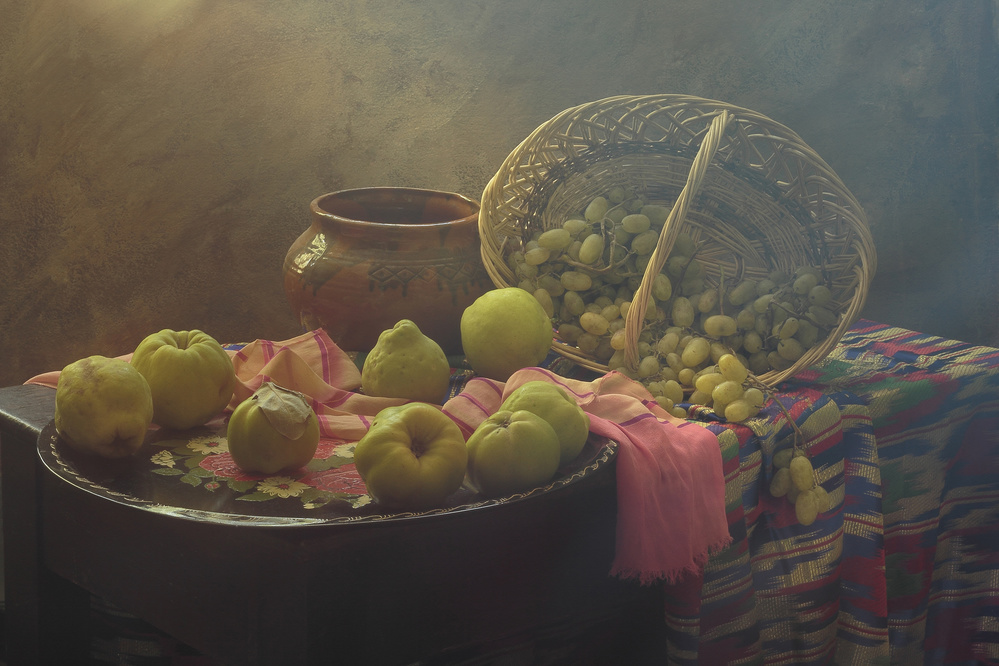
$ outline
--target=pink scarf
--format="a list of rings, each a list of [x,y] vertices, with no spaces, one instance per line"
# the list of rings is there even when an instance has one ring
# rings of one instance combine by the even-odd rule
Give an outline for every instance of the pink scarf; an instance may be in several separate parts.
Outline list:
[[[616,473],[618,504],[616,554],[610,574],[647,583],[663,580],[671,584],[701,570],[709,555],[730,543],[726,516],[720,447],[714,434],[696,423],[673,417],[662,410],[642,385],[614,371],[591,382],[567,379],[542,368],[526,368],[514,374],[506,383],[480,378],[469,379],[460,393],[446,402],[442,408],[462,429],[466,436],[501,404],[508,394],[527,381],[542,380],[564,387],[591,417],[591,431],[617,442]],[[367,430],[371,418],[383,408],[405,401],[365,396],[357,392],[361,375],[352,359],[320,329],[280,342],[258,340],[230,353],[239,382],[229,409],[248,397],[266,380],[308,395],[320,420],[323,436],[350,440],[359,439]],[[56,387],[59,371],[41,374],[25,382]]]

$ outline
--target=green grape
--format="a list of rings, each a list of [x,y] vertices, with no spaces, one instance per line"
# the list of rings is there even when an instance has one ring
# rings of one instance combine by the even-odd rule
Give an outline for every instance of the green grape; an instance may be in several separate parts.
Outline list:
[[[794,317],[788,317],[774,326],[773,333],[774,336],[782,340],[793,337],[797,331],[799,326],[799,320]]]
[[[808,526],[815,522],[819,512],[818,507],[818,499],[813,491],[801,491],[794,504],[796,517],[799,523],[804,526]]]
[[[800,342],[794,338],[789,338],[780,340],[777,347],[777,352],[779,356],[787,361],[793,362],[798,360],[804,354],[804,350]]]
[[[807,295],[818,283],[818,277],[812,273],[805,273],[796,278],[792,286],[793,293],[800,295]]]
[[[569,290],[565,292],[563,296],[563,301],[568,311],[575,316],[581,315],[585,310],[586,304],[578,292]]]
[[[741,331],[749,331],[754,328],[756,320],[756,313],[750,308],[744,308],[739,313],[736,318],[737,329]]]
[[[610,344],[613,349],[618,350],[625,350],[627,338],[625,328],[620,328],[613,333],[610,339]]]
[[[775,325],[781,323],[789,317],[789,311],[791,311],[793,307],[791,303],[782,300],[777,307],[772,310],[772,318]]]
[[[588,332],[583,332],[578,338],[576,342],[577,347],[583,352],[587,354],[594,354],[598,349],[600,342],[600,337]]]
[[[744,397],[750,405],[756,408],[762,407],[765,401],[765,395],[760,389],[753,387],[745,389]]]
[[[664,356],[675,351],[679,342],[679,337],[677,333],[673,332],[668,332],[659,339],[656,344],[656,349],[658,353]]]
[[[674,299],[672,307],[672,321],[675,326],[688,327],[693,324],[695,315],[693,307],[688,299],[682,296]]]
[[[620,314],[620,307],[613,303],[611,303],[604,306],[601,310],[600,314],[609,322],[619,318]]]
[[[798,330],[795,336],[801,344],[803,348],[811,348],[818,342],[819,330],[806,319],[801,319],[799,322]]]
[[[538,286],[546,290],[553,298],[561,296],[565,293],[565,289],[562,284],[559,278],[549,273],[543,275],[538,278]]]
[[[771,303],[774,299],[774,295],[769,293],[760,296],[753,302],[752,309],[758,314],[764,314],[769,308]]]
[[[743,397],[743,387],[737,382],[726,380],[717,385],[711,392],[711,398],[716,403],[723,403],[728,404]]]
[[[575,237],[585,230],[591,227],[590,223],[583,219],[577,218],[570,218],[563,223],[563,229],[569,233],[571,237]]]
[[[611,245],[610,247],[606,247],[603,253],[603,257],[607,265],[618,264],[627,258],[627,249],[621,245]]]
[[[728,353],[728,347],[727,345],[717,341],[713,341],[710,345],[710,349],[709,356],[712,362],[716,364],[721,357]]]
[[[632,251],[639,255],[645,256],[650,255],[654,250],[658,242],[658,234],[653,231],[646,231],[637,235],[632,239],[630,247]]]
[[[646,215],[639,213],[632,213],[624,217],[621,221],[622,228],[630,234],[639,234],[648,231],[651,225],[651,221]]]
[[[687,400],[691,404],[703,405],[708,406],[711,402],[711,395],[710,393],[695,389]]]
[[[791,367],[793,361],[790,361],[781,356],[777,351],[772,351],[766,354],[766,361],[771,369],[779,371],[785,370]]]
[[[663,389],[664,395],[670,399],[675,403],[683,402],[684,393],[681,384],[676,380],[671,379],[663,382]]]
[[[605,334],[609,327],[609,322],[602,316],[598,313],[592,312],[584,312],[580,317],[580,326],[587,332],[597,336],[601,336]]]
[[[816,496],[817,504],[818,513],[823,513],[831,508],[831,500],[826,490],[821,485],[817,485],[810,491]]]
[[[619,245],[626,246],[630,244],[633,235],[622,227],[617,226],[612,229],[613,241]]]
[[[627,192],[623,186],[615,186],[610,189],[607,194],[607,198],[611,203],[618,204],[622,203],[627,196]]]
[[[773,457],[773,464],[775,468],[781,469],[788,468],[793,455],[793,448],[785,448],[775,453]],[[790,481],[790,476],[788,471],[788,481]]]
[[[665,268],[669,276],[678,280],[684,273],[684,269],[690,260],[687,256],[671,254],[666,261]]]
[[[745,279],[729,292],[728,297],[730,303],[736,306],[740,306],[755,298],[756,294],[756,282],[751,279]]]
[[[664,224],[669,215],[670,209],[664,206],[652,204],[644,205],[640,212],[649,218],[651,225],[657,228],[661,228]]]
[[[587,221],[594,222],[598,222],[603,219],[609,208],[609,203],[607,199],[601,196],[597,196],[587,206],[585,210],[584,216]]]
[[[668,277],[664,274],[658,272],[652,280],[651,289],[651,294],[657,301],[662,302],[667,301],[672,294],[672,286]]]
[[[695,380],[694,386],[697,390],[710,395],[716,386],[726,380],[725,377],[719,373],[713,372],[701,374]]]
[[[814,266],[808,265],[804,265],[796,268],[794,274],[794,278],[798,278],[804,275],[809,274],[813,275],[817,280],[821,280],[821,271]]]
[[[710,336],[718,338],[735,334],[737,330],[737,325],[736,320],[726,315],[713,315],[704,320],[704,330]]]
[[[525,261],[528,265],[537,266],[547,261],[550,257],[551,252],[547,248],[539,247],[535,247],[525,252]]]
[[[601,234],[593,233],[586,237],[581,246],[579,252],[579,262],[590,266],[599,260],[604,251],[604,239]]]
[[[712,289],[696,295],[698,296],[696,303],[696,309],[703,313],[709,313],[715,308],[716,308],[719,302],[718,293],[716,290]],[[694,301],[694,297],[691,297],[692,304]]]
[[[777,498],[786,496],[791,489],[792,486],[790,474],[788,468],[780,468],[773,475],[769,488],[770,493],[773,497]]]
[[[727,380],[733,381],[741,385],[748,378],[748,370],[736,356],[731,354],[726,354],[721,357],[717,361],[720,372]]]
[[[832,298],[832,293],[830,289],[824,285],[820,284],[812,288],[808,293],[808,299],[811,305],[820,306],[825,306]]]
[[[573,261],[579,261],[579,253],[582,246],[582,241],[574,240],[569,246],[564,253]]]
[[[838,319],[837,315],[825,307],[812,305],[808,308],[808,312],[816,322],[821,326],[833,326],[837,323]]]
[[[561,285],[568,291],[575,292],[585,291],[591,288],[593,283],[592,278],[588,274],[577,271],[567,271],[561,274],[560,281]]]
[[[761,350],[751,354],[748,360],[748,369],[756,375],[761,375],[769,371],[771,367],[768,356],[768,354],[765,350]]]
[[[576,344],[583,331],[580,327],[570,323],[563,323],[557,328],[558,335],[560,339],[569,344]]]
[[[743,338],[743,348],[747,353],[752,354],[760,351],[763,347],[763,342],[761,336],[755,331],[748,331]]]
[[[750,416],[752,409],[748,402],[743,399],[737,399],[728,404],[724,412],[724,417],[727,421],[734,422],[741,422],[746,420]]]
[[[688,368],[693,368],[701,364],[708,359],[710,352],[710,344],[707,339],[700,337],[694,337],[684,348],[681,355],[681,359],[684,365]]]
[[[684,367],[678,371],[678,380],[681,385],[692,387],[696,372],[690,367]]]
[[[810,490],[814,485],[814,472],[813,467],[809,459],[805,456],[794,456],[789,464],[789,468],[793,485],[800,491]]]
[[[757,297],[772,292],[777,286],[775,282],[768,278],[764,278],[756,283],[755,292]]]
[[[548,317],[553,317],[555,312],[554,305],[551,295],[548,291],[542,288],[540,288],[534,291],[534,297],[541,305]]]
[[[684,257],[692,257],[698,249],[696,243],[688,233],[684,232],[678,235],[674,244],[673,252]]]
[[[638,370],[638,376],[641,378],[645,378],[654,376],[658,374],[660,370],[660,363],[658,358],[654,355],[648,355],[640,360]]]
[[[688,416],[687,411],[683,407],[676,405],[670,412],[672,416],[679,418],[687,418]]]
[[[676,352],[666,354],[664,360],[666,365],[679,375],[679,374],[685,367],[682,362],[680,354]]]
[[[537,265],[530,265],[525,262],[516,264],[515,273],[518,278],[522,280],[532,280],[537,278],[539,270]]]
[[[561,250],[567,247],[572,241],[572,237],[570,233],[563,228],[554,228],[543,233],[538,237],[537,241],[540,247],[550,250]]]

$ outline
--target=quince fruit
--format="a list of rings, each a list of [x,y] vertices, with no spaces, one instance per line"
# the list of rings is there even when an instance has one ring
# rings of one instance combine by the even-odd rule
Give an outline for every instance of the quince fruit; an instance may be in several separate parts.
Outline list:
[[[153,417],[153,403],[149,385],[140,373],[126,361],[95,355],[71,363],[61,371],[56,388],[54,421],[58,434],[73,449],[107,458],[121,458],[133,454],[140,448]]]
[[[500,411],[510,411],[527,410],[542,418],[552,427],[558,437],[560,445],[560,467],[570,462],[578,456],[586,443],[589,433],[589,417],[578,404],[562,387],[543,381],[529,381],[515,389],[501,405]]]
[[[312,460],[318,447],[320,432],[317,416],[302,394],[279,386],[271,382],[264,382],[252,396],[239,404],[230,417],[227,428],[228,449],[236,465],[244,471],[252,473],[273,474],[283,470],[293,470],[303,467]]]
[[[225,409],[233,395],[236,379],[232,362],[227,353],[213,337],[199,330],[179,331],[165,329],[148,336],[139,344],[129,361],[146,379],[152,392],[154,409],[153,422],[164,427],[183,430],[202,425]]]
[[[467,361],[478,375],[504,382],[517,370],[538,365],[546,358],[552,343],[553,335],[552,324],[544,309],[531,293],[516,286],[491,290],[476,299],[462,314],[460,328],[463,351]]]
[[[533,489],[551,480],[559,467],[560,447],[558,437],[550,425],[542,418],[526,410],[514,411],[498,411],[483,421],[467,440],[469,481],[482,494],[488,497],[497,497]]]
[[[425,402],[413,402],[383,409],[374,418],[368,431],[357,443],[354,453],[355,467],[366,485],[368,493],[378,503],[403,509],[418,510],[438,506],[450,495],[459,489],[464,479],[468,455],[461,429],[438,408]]]
[[[415,323],[406,318],[396,323],[394,327],[383,331],[363,362],[361,377],[361,387],[364,394],[380,397],[398,398],[440,404],[446,396],[450,379],[450,365],[442,349],[435,341],[423,334]]]

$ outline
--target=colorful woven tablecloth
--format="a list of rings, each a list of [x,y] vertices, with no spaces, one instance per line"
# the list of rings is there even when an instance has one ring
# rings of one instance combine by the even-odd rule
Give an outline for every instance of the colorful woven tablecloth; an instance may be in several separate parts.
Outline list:
[[[725,468],[729,524],[734,545],[709,560],[700,589],[688,585],[666,589],[671,664],[999,664],[999,351],[860,320],[856,323],[825,361],[780,386],[778,396],[802,432],[822,484],[831,497],[833,507],[808,528],[797,524],[786,500],[772,499],[767,490],[774,451],[789,445],[794,433],[783,412],[771,406],[748,426],[717,423],[708,409],[693,413],[719,435]]]

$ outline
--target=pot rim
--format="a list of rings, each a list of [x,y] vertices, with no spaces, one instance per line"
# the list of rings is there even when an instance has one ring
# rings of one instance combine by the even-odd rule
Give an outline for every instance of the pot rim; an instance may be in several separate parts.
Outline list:
[[[392,186],[371,186],[369,187],[348,188],[325,193],[318,196],[310,202],[310,210],[313,215],[321,219],[331,220],[342,223],[372,225],[387,227],[422,227],[429,228],[462,223],[477,223],[481,206],[479,202],[462,194],[438,189]],[[409,223],[387,222],[368,220],[361,220],[329,212],[321,207],[322,202],[331,198],[348,194],[367,193],[373,194],[379,192],[419,195],[427,195],[428,199],[432,197],[439,197],[445,199],[455,199],[467,205],[473,211],[468,216],[436,222],[417,222]]]

